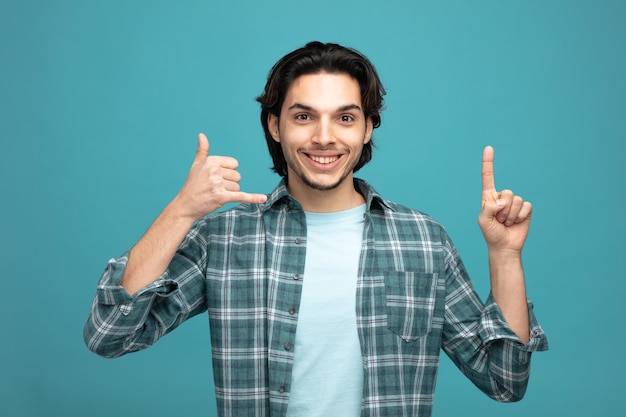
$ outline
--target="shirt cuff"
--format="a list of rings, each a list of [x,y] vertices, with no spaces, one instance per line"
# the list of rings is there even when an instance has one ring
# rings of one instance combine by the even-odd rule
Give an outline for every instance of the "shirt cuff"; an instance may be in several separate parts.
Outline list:
[[[530,334],[530,341],[525,345],[518,336],[511,330],[503,316],[500,308],[497,304],[491,293],[490,293],[482,313],[479,332],[481,338],[484,344],[489,344],[494,341],[499,340],[506,339],[513,343],[519,350],[529,352],[548,350],[548,343],[547,338],[542,328],[535,317],[533,309],[533,303],[527,299],[528,306]]]
[[[170,295],[178,289],[178,283],[169,278],[168,270],[162,275],[150,284],[143,288],[133,295],[130,295],[120,284],[128,259],[128,251],[119,257],[109,260],[107,266],[100,279],[97,289],[98,303],[106,305],[117,305],[129,307],[136,302],[145,298],[150,298],[154,295],[165,297]]]

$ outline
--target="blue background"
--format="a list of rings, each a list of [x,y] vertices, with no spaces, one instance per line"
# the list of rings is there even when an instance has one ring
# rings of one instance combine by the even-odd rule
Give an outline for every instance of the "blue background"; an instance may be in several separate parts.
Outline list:
[[[298,2],[208,1],[0,1],[0,259],[1,265],[0,416],[130,416],[215,415],[207,318],[196,317],[146,351],[114,360],[101,359],[84,348],[82,330],[99,276],[109,258],[120,254],[137,240],[183,182],[195,152],[197,132],[205,131],[211,140],[212,152],[239,158],[245,191],[269,192],[279,179],[271,172],[254,97],[261,92],[268,69],[279,57],[313,39],[338,42],[361,49],[375,64],[388,91],[382,127],[374,133],[378,146],[372,163],[361,172],[385,197],[434,215],[451,233],[483,298],[488,292],[486,250],[476,223],[480,200],[481,148],[489,143],[496,148],[496,186],[510,188],[534,203],[535,214],[525,253],[528,292],[550,340],[551,351],[535,355],[527,397],[517,404],[498,404],[482,395],[443,357],[436,396],[434,416],[616,415],[626,410],[622,378],[624,371],[624,273],[626,117],[626,2],[620,1],[336,1]]]

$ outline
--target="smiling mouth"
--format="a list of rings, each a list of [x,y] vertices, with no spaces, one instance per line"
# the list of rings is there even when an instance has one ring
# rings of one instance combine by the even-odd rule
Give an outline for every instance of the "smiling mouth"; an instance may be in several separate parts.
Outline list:
[[[336,155],[332,156],[318,156],[307,154],[308,157],[315,162],[321,164],[330,164],[336,161],[341,157]]]

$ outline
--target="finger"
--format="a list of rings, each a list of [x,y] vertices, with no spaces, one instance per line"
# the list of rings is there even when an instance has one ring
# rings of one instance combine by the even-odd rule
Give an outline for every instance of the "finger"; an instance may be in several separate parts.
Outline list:
[[[267,196],[264,194],[255,194],[243,192],[231,192],[229,198],[231,202],[248,203],[253,204],[259,204],[263,203],[267,200]]]
[[[498,203],[499,210],[495,218],[501,223],[505,223],[511,211],[513,205],[514,197],[515,197],[512,191],[508,190],[504,190],[499,194],[497,203]]]
[[[240,187],[239,183],[235,181],[230,181],[226,180],[222,182],[223,185],[222,185],[224,189],[230,192],[236,192],[240,191]]]
[[[234,182],[238,183],[241,179],[241,174],[233,169],[223,169],[222,172],[222,178],[227,181]]]
[[[200,161],[206,159],[208,155],[209,151],[209,143],[207,138],[205,134],[201,133],[198,136],[198,145],[196,153],[195,161]]]
[[[522,208],[519,213],[515,223],[521,223],[532,218],[532,204],[529,202],[525,201],[523,204]]]
[[[516,223],[524,202],[520,196],[514,196],[508,215],[503,223],[507,226],[510,226]]]
[[[482,162],[482,188],[483,192],[488,191],[495,190],[494,170],[493,166],[494,154],[494,149],[490,146],[484,147]]]
[[[211,165],[226,169],[233,170],[237,169],[239,165],[238,160],[232,157],[228,156],[217,156],[213,155],[208,157],[210,159]]]

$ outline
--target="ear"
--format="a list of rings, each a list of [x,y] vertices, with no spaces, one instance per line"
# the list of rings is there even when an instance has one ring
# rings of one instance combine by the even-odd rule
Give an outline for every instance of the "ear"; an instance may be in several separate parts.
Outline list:
[[[373,122],[371,118],[371,117],[366,120],[366,129],[363,143],[366,144],[371,140],[373,132]]]
[[[278,117],[272,113],[268,114],[268,129],[271,135],[276,142],[280,142],[279,128]]]

